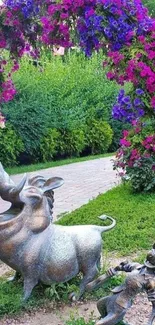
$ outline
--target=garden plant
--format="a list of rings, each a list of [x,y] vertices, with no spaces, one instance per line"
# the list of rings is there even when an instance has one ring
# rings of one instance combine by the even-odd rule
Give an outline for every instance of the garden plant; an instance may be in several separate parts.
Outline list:
[[[87,57],[91,56],[93,51],[102,48],[107,57],[103,64],[110,69],[106,76],[111,80],[116,80],[118,84],[123,85],[127,82],[132,82],[132,87],[128,95],[121,89],[116,103],[113,108],[113,117],[116,119],[126,121],[137,127],[136,139],[140,137],[140,147],[138,149],[135,143],[135,133],[131,130],[130,137],[130,141],[124,137],[121,141],[121,152],[118,153],[116,168],[121,166],[131,178],[135,175],[137,166],[143,169],[143,173],[148,181],[146,185],[139,185],[138,190],[149,190],[154,188],[154,185],[148,186],[150,176],[150,172],[154,182],[155,171],[154,170],[154,134],[149,127],[144,130],[148,130],[143,139],[142,132],[144,126],[151,122],[153,131],[155,104],[155,74],[154,70],[155,50],[155,20],[149,16],[148,10],[144,6],[140,0],[125,1],[121,0],[78,0],[74,2],[70,0],[64,0],[55,2],[38,0],[25,1],[5,0],[0,10],[1,23],[0,43],[0,47],[2,51],[0,77],[1,82],[0,97],[1,102],[6,102],[13,99],[16,93],[16,90],[11,78],[12,73],[19,68],[19,58],[25,53],[29,53],[35,60],[39,55],[39,48],[43,45],[52,47],[54,45],[69,48],[75,45],[79,45]],[[1,126],[4,126],[4,118],[1,114]],[[7,55],[2,54],[7,50]],[[128,147],[128,155],[126,153]]]
[[[2,104],[2,109],[7,121],[6,124],[10,123],[23,143],[24,149],[18,151],[16,159],[5,163],[5,166],[11,166],[16,163],[25,164],[44,162],[52,160],[59,160],[68,157],[74,157],[87,156],[93,152],[96,154],[100,154],[110,151],[116,151],[123,126],[120,122],[112,123],[111,112],[111,108],[114,103],[119,87],[115,82],[109,81],[106,77],[106,70],[101,68],[103,57],[102,53],[94,54],[90,59],[86,58],[83,53],[69,53],[65,55],[65,60],[55,57],[49,53],[42,53],[38,60],[38,66],[33,65],[33,60],[26,56],[20,60],[20,68],[17,72],[13,74],[13,80],[16,86],[17,93],[13,100]],[[0,145],[0,160],[4,162],[5,158],[3,152]],[[9,144],[5,141],[6,151]],[[5,128],[2,128],[2,134],[5,133]],[[113,129],[113,135],[109,126]]]

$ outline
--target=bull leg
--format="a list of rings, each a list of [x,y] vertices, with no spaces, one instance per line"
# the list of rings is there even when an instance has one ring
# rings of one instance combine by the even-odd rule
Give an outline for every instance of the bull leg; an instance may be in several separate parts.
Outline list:
[[[25,302],[27,301],[30,296],[33,289],[37,284],[38,283],[38,279],[34,279],[27,277],[25,278],[24,279],[24,295],[22,301]]]
[[[155,318],[155,313],[153,311],[150,317],[147,325],[154,325],[155,323],[154,324]]]
[[[85,290],[87,284],[92,281],[98,272],[98,269],[96,265],[94,265],[94,267],[88,270],[83,277],[82,281],[81,281],[79,289],[79,293],[76,299],[79,300],[83,294]]]
[[[100,299],[99,300],[97,303],[97,308],[102,318],[106,316],[107,315],[107,311],[106,308],[109,297],[110,296],[105,296],[107,297],[104,297]]]
[[[97,325],[115,325],[119,322],[122,321],[125,315],[126,311],[125,310],[120,313],[118,314],[111,313],[113,312],[109,313],[106,317],[100,319],[96,324]]]

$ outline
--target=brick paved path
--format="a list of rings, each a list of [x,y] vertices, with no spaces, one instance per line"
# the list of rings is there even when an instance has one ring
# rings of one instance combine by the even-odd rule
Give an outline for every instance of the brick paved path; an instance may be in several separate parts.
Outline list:
[[[107,158],[102,158],[83,162],[75,163],[63,166],[50,168],[32,173],[28,173],[28,175],[42,175],[48,178],[55,176],[62,177],[64,180],[64,184],[62,187],[55,190],[55,196],[54,217],[56,217],[63,213],[69,212],[87,203],[92,199],[96,197],[101,193],[103,193],[119,183],[116,173],[112,168],[112,161],[111,163],[112,156]],[[9,203],[5,202],[0,199],[0,213],[4,211],[8,206],[9,208]],[[18,175],[11,176],[12,179],[17,183],[21,180],[22,174]]]

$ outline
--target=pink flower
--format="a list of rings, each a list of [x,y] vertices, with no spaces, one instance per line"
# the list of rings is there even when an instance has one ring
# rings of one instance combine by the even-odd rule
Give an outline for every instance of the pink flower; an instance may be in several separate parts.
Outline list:
[[[145,37],[143,36],[139,36],[138,39],[143,45],[145,42]]]
[[[123,138],[124,139],[120,139],[120,144],[126,147],[130,147],[131,146],[131,142]]]
[[[155,58],[155,51],[150,50],[149,52],[148,50],[148,58],[151,60]]]
[[[151,99],[151,105],[155,110],[155,97],[154,95]]]
[[[141,128],[137,127],[135,129],[135,133],[137,134],[141,132]]]
[[[129,132],[128,130],[123,130],[123,136],[126,137],[128,136]]]
[[[60,18],[63,19],[67,19],[69,17],[68,13],[61,13]]]
[[[115,75],[116,74],[110,71],[106,74],[106,75],[108,79],[111,79],[109,80],[114,79]]]

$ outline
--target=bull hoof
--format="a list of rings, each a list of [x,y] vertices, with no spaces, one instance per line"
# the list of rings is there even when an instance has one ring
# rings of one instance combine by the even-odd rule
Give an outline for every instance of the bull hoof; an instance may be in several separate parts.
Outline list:
[[[18,280],[16,276],[16,274],[7,278],[7,282],[14,282]]]
[[[11,276],[8,278],[7,279],[8,282],[13,282],[17,281],[21,278],[21,274],[17,272],[12,276]]]
[[[11,282],[15,281],[15,277],[13,276],[11,276],[7,278],[7,282]]]
[[[104,319],[103,318],[98,321],[97,322],[95,325],[103,325],[104,323]]]
[[[69,294],[69,300],[73,301],[71,302],[76,302],[77,301],[76,294],[73,292]]]

